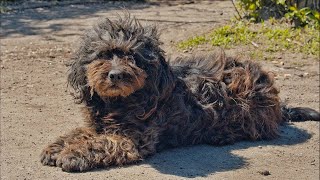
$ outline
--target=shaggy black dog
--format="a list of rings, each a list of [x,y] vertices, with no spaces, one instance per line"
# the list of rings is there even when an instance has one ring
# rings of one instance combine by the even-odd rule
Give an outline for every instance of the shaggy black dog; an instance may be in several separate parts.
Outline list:
[[[278,91],[271,76],[260,68],[258,64],[248,61],[239,61],[233,58],[226,57],[223,52],[174,60],[170,66],[165,60],[164,53],[160,46],[157,30],[154,26],[143,27],[134,18],[127,17],[114,21],[105,18],[83,36],[81,45],[75,55],[68,79],[69,84],[76,90],[78,99],[84,104],[84,114],[88,126],[79,128],[61,137],[44,149],[41,155],[41,161],[44,165],[48,165],[61,167],[65,171],[86,171],[94,168],[121,165],[137,162],[161,150],[173,147],[200,144],[222,145],[233,143],[240,140],[251,140],[272,139],[278,137],[279,133],[278,127],[283,122],[290,120],[319,120],[319,113],[313,110],[305,108],[287,108],[280,105]]]

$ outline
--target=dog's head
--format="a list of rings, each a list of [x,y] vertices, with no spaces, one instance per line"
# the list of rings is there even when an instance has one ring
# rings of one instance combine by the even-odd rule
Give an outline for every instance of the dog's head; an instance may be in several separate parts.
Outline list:
[[[76,90],[76,94],[81,102],[90,100],[94,95],[98,96],[102,99],[111,99],[117,97],[127,98],[136,92],[144,90],[149,96],[153,96],[159,99],[172,87],[172,73],[164,59],[164,53],[160,47],[159,37],[155,26],[147,26],[143,27],[136,19],[127,16],[114,21],[107,19],[103,19],[83,36],[79,47],[75,54],[68,78],[68,83]]]

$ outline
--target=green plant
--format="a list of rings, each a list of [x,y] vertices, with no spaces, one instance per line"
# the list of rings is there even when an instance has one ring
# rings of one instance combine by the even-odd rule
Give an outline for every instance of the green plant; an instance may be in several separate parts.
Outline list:
[[[278,18],[285,17],[294,23],[295,27],[311,25],[319,26],[320,22],[320,17],[319,12],[315,9],[311,9],[310,7],[306,7],[299,9],[296,3],[298,1],[290,0],[238,0],[237,6],[235,7],[241,19],[242,17],[238,11],[238,7],[243,12],[244,16],[252,21],[256,22],[260,22],[272,18]]]
[[[203,44],[208,41],[205,36],[197,36],[193,37],[185,41],[179,43],[178,46],[181,49],[185,49],[197,46],[201,44]]]
[[[223,26],[214,30],[213,31],[213,32],[209,34],[209,42],[214,46],[222,46],[227,48],[231,45],[246,44],[250,43],[253,38],[255,38],[257,33],[249,29],[247,24],[243,22],[240,22],[230,25]]]
[[[252,21],[257,22],[268,19],[271,17],[275,17],[278,18],[284,15],[284,14],[286,10],[286,0],[239,0],[237,4],[244,14],[244,16]]]
[[[239,46],[246,47],[254,47],[250,53],[256,57],[261,57],[264,52],[269,53],[289,51],[287,52],[300,53],[307,55],[313,55],[318,56],[320,52],[320,40],[319,27],[309,26],[298,28],[292,28],[284,24],[276,23],[273,19],[272,22],[267,21],[267,22],[259,24],[247,23],[240,21],[216,28],[211,33],[190,38],[185,41],[179,43],[178,46],[181,49],[187,49],[196,47],[199,45],[203,44],[222,47],[227,49]]]
[[[217,28],[210,33],[206,35],[202,35],[193,37],[188,39],[185,41],[179,43],[178,46],[181,49],[185,49],[197,46],[203,44],[208,43],[213,46],[220,46],[225,48],[229,48],[234,45],[245,44],[249,44],[252,40],[252,39],[256,37],[257,33],[257,32],[253,31],[248,28],[248,24],[241,21],[240,22],[236,22],[230,25],[227,25]]]
[[[301,26],[305,26],[309,24],[315,23],[315,26],[319,26],[320,24],[320,14],[319,12],[315,10],[312,10],[308,7],[304,7],[306,8],[299,9],[295,6],[291,6],[290,5],[289,10],[285,15],[285,17],[293,21],[295,27]]]

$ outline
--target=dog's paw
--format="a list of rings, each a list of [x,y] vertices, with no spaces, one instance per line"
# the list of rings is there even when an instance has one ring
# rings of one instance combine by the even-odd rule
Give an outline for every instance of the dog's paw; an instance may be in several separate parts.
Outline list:
[[[52,144],[43,150],[40,156],[40,160],[43,165],[54,166],[56,165],[56,161],[58,156],[62,150],[63,148],[63,147],[57,144]]]
[[[83,172],[88,170],[91,169],[90,166],[89,161],[83,157],[78,157],[72,154],[63,154],[65,155],[60,155],[57,160],[57,166],[62,168],[63,171],[70,172]]]

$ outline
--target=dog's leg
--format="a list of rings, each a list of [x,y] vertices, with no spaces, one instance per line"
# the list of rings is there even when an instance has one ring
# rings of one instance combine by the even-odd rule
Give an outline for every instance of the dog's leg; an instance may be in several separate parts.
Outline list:
[[[59,137],[55,142],[47,146],[42,152],[40,156],[41,160],[41,163],[45,165],[54,166],[56,165],[56,161],[58,157],[61,152],[65,147],[67,145],[73,144],[84,140],[91,139],[96,135],[93,129],[87,128],[77,128],[68,134],[64,136]]]
[[[94,168],[101,167],[106,167],[112,165],[120,165],[129,164],[141,160],[142,156],[139,152],[138,148],[132,140],[124,136],[112,134],[110,135],[100,135],[94,138],[94,139],[78,141],[76,144],[71,144],[65,147],[61,153],[58,157],[57,162],[57,166],[61,167],[63,171],[74,172],[80,171],[81,172],[89,170]]]

